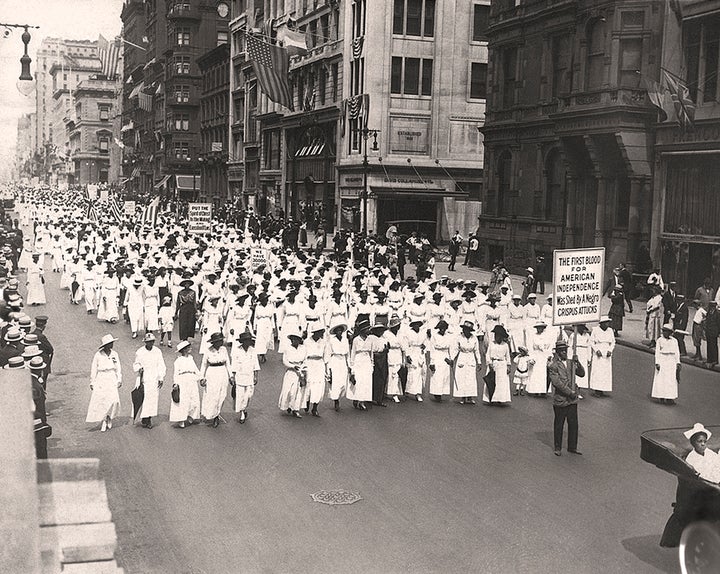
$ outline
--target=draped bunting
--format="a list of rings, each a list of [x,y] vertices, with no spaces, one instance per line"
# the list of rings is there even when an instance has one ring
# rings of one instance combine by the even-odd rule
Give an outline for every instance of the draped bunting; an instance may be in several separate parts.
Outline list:
[[[360,94],[342,101],[342,114],[341,137],[344,137],[345,133],[345,126],[347,119],[354,120],[361,119],[361,123],[363,128],[367,126],[369,115],[369,94]]]
[[[352,59],[356,60],[362,56],[363,52],[364,40],[364,36],[356,38],[352,40]]]

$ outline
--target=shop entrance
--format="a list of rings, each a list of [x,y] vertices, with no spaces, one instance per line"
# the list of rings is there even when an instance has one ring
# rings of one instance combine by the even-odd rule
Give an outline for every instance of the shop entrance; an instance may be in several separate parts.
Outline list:
[[[377,200],[377,235],[384,235],[390,225],[397,225],[399,235],[409,235],[414,231],[425,234],[430,241],[434,243],[437,237],[438,200],[398,199],[382,199]]]
[[[695,290],[702,285],[704,278],[708,277],[712,278],[713,272],[712,264],[713,260],[713,245],[701,243],[690,243],[689,248],[687,272],[688,282],[686,289],[687,294],[691,297]]]

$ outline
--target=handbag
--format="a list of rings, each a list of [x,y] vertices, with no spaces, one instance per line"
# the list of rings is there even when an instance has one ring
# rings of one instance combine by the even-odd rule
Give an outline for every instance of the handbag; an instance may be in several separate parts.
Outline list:
[[[173,402],[177,404],[180,402],[180,389],[178,385],[173,385],[173,387],[171,393],[171,397]]]

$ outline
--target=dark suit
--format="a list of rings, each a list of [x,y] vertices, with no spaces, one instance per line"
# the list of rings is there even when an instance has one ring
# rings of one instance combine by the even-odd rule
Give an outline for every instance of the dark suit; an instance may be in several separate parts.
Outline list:
[[[20,345],[20,343],[9,343],[0,350],[0,368],[5,367],[8,363],[10,358],[17,356],[22,356],[22,351],[15,345]]]
[[[685,331],[687,328],[689,316],[688,315],[688,308],[686,302],[682,301],[677,307],[675,313],[674,328],[677,330],[681,330]],[[677,339],[681,356],[687,354],[684,338],[686,336],[682,334],[674,333],[674,337]]]
[[[578,434],[578,418],[577,414],[578,392],[577,385],[570,375],[566,362],[560,359],[558,355],[554,354],[552,359],[547,366],[548,378],[553,387],[554,431],[554,447],[556,451],[561,451],[565,420],[568,424],[568,441],[567,445],[569,453],[577,450]],[[585,370],[578,361],[575,365],[575,372],[577,376],[584,376]]]
[[[43,358],[47,366],[43,373],[43,379],[47,381],[48,376],[51,372],[51,367],[54,354],[54,349],[52,345],[44,334],[42,330],[36,328],[32,333],[38,336],[38,345],[42,353]]]

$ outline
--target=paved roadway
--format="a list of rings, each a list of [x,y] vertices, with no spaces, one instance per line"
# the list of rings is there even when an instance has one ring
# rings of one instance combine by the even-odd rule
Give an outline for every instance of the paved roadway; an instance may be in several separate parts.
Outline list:
[[[673,477],[639,460],[639,433],[645,429],[719,423],[716,416],[720,387],[717,374],[686,366],[679,405],[671,408],[648,400],[653,368],[650,355],[623,348],[616,349],[616,393],[608,399],[587,398],[580,406],[582,457],[552,454],[552,408],[549,400],[521,397],[508,408],[408,402],[362,413],[346,403],[338,414],[324,403],[320,418],[290,419],[276,409],[282,371],[276,354],[263,369],[247,424],[240,426],[228,412],[229,424],[214,429],[199,425],[181,431],[167,424],[170,401],[170,375],[162,392],[161,413],[151,431],[130,424],[131,361],[139,342],[130,338],[126,325],[109,326],[68,303],[68,292],[57,290],[59,275],[47,272],[48,306],[29,308],[29,313],[51,316],[47,332],[56,348],[55,371],[48,386],[54,436],[50,441],[50,457],[99,457],[119,538],[117,558],[128,574],[181,574],[259,572],[367,573],[428,572],[536,573],[678,573],[675,551],[657,546],[675,492]],[[116,345],[123,365],[122,414],[111,431],[103,434],[83,421],[91,392],[87,380],[91,358],[102,335],[108,331],[122,338]],[[326,506],[311,501],[310,493],[335,487],[359,492],[364,500],[350,506]],[[170,374],[174,352],[163,349]]]

